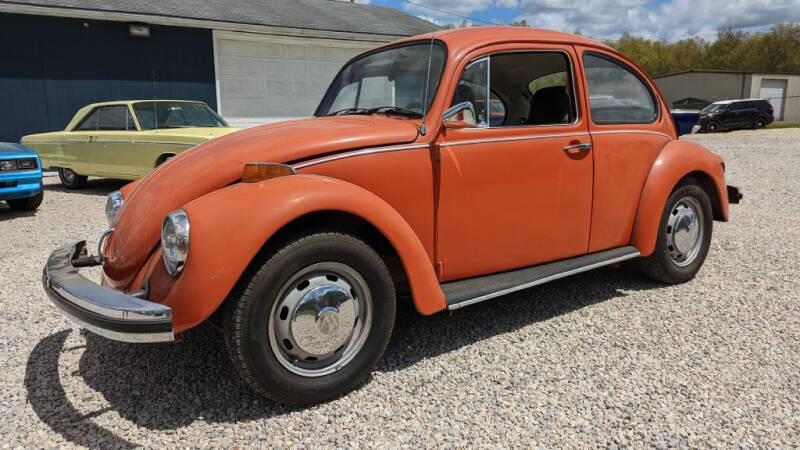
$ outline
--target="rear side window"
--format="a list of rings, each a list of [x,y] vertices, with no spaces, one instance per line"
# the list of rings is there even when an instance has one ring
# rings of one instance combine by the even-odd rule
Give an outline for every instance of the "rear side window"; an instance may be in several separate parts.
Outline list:
[[[73,131],[96,131],[97,129],[98,123],[99,109],[96,108],[83,119],[80,124],[75,127]]]
[[[654,94],[636,72],[626,65],[606,56],[591,52],[585,52],[583,58],[587,87],[590,103],[590,111],[593,122],[597,124],[644,123],[651,123],[657,118],[658,112]]]

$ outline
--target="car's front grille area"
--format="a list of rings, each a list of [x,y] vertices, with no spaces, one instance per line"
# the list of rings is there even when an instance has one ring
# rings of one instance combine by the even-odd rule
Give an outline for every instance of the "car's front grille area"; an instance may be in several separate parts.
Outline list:
[[[10,181],[6,182],[0,182],[0,189],[3,188],[10,188],[17,187],[18,183],[17,181]]]

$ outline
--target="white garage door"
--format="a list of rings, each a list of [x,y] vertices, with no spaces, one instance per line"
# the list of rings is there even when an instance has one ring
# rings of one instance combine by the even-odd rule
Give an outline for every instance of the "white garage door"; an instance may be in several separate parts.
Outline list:
[[[344,63],[354,56],[380,43],[326,39],[271,36],[246,33],[220,32],[214,31],[214,38],[218,107],[222,116],[233,126],[246,127],[283,120],[312,116],[329,83]]]
[[[768,99],[774,109],[774,113],[773,114],[776,120],[781,120],[782,118],[783,101],[785,97],[787,82],[787,80],[763,79],[761,83],[760,93],[759,97],[762,99]]]

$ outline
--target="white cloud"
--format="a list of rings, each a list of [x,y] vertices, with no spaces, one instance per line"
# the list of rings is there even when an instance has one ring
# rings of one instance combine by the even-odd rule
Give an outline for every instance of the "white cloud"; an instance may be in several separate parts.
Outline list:
[[[717,30],[724,28],[749,29],[764,29],[777,22],[800,21],[800,0],[669,0],[663,4],[652,0],[413,0],[418,4],[428,8],[404,2],[403,8],[428,20],[441,24],[460,23],[462,19],[456,16],[473,16],[477,13],[489,11],[493,8],[509,8],[517,11],[513,20],[526,19],[530,26],[569,32],[580,30],[583,34],[598,39],[614,39],[627,32],[635,36],[672,41],[694,36],[714,40]]]
[[[800,19],[800,0],[674,0],[660,5],[644,0],[625,0],[620,2],[609,0],[593,0],[557,2],[553,0],[522,0],[520,7],[520,18],[525,18],[531,26],[569,32],[580,29],[583,34],[599,39],[613,39],[624,33],[655,39],[666,39],[671,41],[695,36],[713,40],[717,30],[724,28],[741,28],[766,27],[777,22],[796,20]]]

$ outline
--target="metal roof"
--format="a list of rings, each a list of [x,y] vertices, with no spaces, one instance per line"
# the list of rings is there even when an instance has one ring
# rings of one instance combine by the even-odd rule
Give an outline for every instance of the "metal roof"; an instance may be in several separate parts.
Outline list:
[[[18,12],[30,14],[55,15],[60,10],[72,17],[82,17],[81,12],[87,13],[86,18],[98,18],[97,12],[107,15],[109,20],[125,20],[122,15],[163,19],[173,19],[179,24],[188,19],[198,27],[207,22],[206,28],[216,28],[218,24],[231,24],[335,32],[395,36],[410,36],[440,29],[436,25],[393,8],[330,0],[137,0],[37,0],[9,1],[1,0],[0,12]]]

